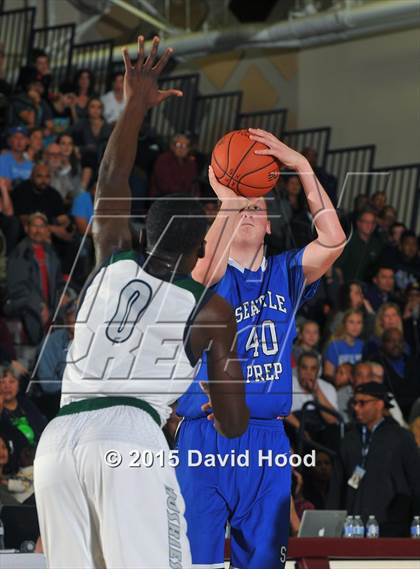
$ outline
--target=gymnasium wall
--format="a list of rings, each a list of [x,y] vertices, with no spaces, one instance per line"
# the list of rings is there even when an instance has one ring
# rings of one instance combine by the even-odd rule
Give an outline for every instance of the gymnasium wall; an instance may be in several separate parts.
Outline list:
[[[175,73],[191,71],[201,73],[200,83],[203,94],[226,91],[239,90],[244,91],[243,110],[250,111],[286,107],[290,110],[287,127],[291,129],[324,126],[333,126],[332,147],[340,147],[373,143],[377,145],[376,165],[383,166],[420,161],[420,71],[419,67],[420,45],[420,30],[416,29],[295,52],[251,50],[225,53],[191,60],[176,68]]]
[[[420,162],[420,30],[416,29],[301,51],[299,55],[298,122],[299,128],[329,125],[333,127],[331,144],[335,147],[374,143],[378,144],[375,165],[380,166]]]

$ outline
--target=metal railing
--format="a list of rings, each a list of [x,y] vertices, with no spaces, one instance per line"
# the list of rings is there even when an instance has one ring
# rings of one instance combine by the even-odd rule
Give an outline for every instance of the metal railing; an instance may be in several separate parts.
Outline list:
[[[323,412],[336,418],[338,425],[340,435],[340,439],[343,439],[345,432],[345,424],[342,415],[338,412],[325,406],[314,400],[315,401],[308,401],[302,406],[297,437],[297,454],[303,455],[305,444],[311,446],[317,450],[326,452],[335,457],[337,454],[334,450],[327,447],[318,442],[306,438],[305,434],[308,411],[316,410],[319,412]]]
[[[199,79],[198,73],[178,76],[164,77],[158,82],[161,89],[180,89],[183,93],[183,97],[171,97],[161,105],[152,109],[150,119],[151,126],[163,139],[167,144],[175,133],[192,133],[194,129],[194,113],[196,102]]]
[[[287,118],[287,109],[275,109],[277,110],[240,113],[238,117],[238,128],[243,129],[251,127],[254,128],[260,128],[271,132],[277,136],[282,137],[285,130]]]
[[[72,66],[73,74],[78,70],[86,68],[93,72],[95,76],[95,85],[97,93],[101,95],[105,92],[107,85],[109,75],[111,70],[113,49],[114,45],[113,40],[106,40],[102,41],[90,42],[80,44],[73,45],[72,58]]]
[[[4,69],[5,75],[5,79],[14,86],[18,80],[20,68],[27,63],[27,57],[30,44],[35,15],[35,8],[23,9],[0,12],[0,42],[4,45],[5,57],[5,65]]]
[[[327,171],[337,177],[338,183],[338,205],[345,210],[352,210],[355,197],[360,194],[368,194],[373,174],[374,166],[373,166],[376,148],[374,144],[362,146],[345,148],[330,150],[326,153],[325,167]]]
[[[53,80],[52,84],[53,88],[57,88],[64,79],[69,78],[71,67],[72,54],[75,32],[75,24],[63,24],[65,25],[52,26],[33,30],[30,49],[38,48],[44,50],[48,56]]]
[[[236,128],[242,96],[242,92],[237,91],[225,93],[201,96],[197,97],[195,111],[194,130],[200,150],[206,153],[211,153],[214,146],[218,139],[228,132]]]
[[[314,148],[318,154],[318,166],[324,166],[326,154],[328,152],[329,148],[331,132],[331,127],[320,127],[317,128],[293,130],[284,132],[283,139],[287,145],[300,152],[306,147]]]
[[[369,190],[371,195],[377,191],[384,191],[386,195],[388,204],[394,206],[398,213],[398,220],[401,221],[418,233],[420,232],[419,206],[420,194],[420,163],[376,168],[372,177]]]

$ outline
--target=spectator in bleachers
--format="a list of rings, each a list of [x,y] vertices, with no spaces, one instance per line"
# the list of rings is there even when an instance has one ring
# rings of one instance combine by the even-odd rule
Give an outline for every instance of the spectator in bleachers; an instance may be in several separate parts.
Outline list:
[[[40,412],[36,406],[29,398],[29,397],[20,391],[19,377],[13,367],[5,369],[0,380],[0,389],[3,395],[3,403],[1,420],[9,423],[15,428],[23,434],[30,446],[35,447],[46,424],[45,418]]]
[[[307,147],[302,150],[302,155],[306,157],[310,164],[316,176],[320,183],[327,193],[335,207],[337,204],[337,178],[326,171],[324,167],[318,165],[318,153],[316,149],[311,147]]]
[[[292,402],[291,413],[286,420],[294,429],[299,429],[300,425],[302,408],[305,403],[314,401],[333,411],[338,411],[337,394],[334,386],[318,377],[319,371],[319,360],[316,352],[304,352],[300,357],[297,363],[297,367],[293,374],[293,398]],[[328,429],[328,426],[335,426],[337,423],[337,418],[329,413],[316,410],[307,410],[305,414],[306,418],[305,429],[309,434],[313,438],[324,444],[335,445],[335,432]]]
[[[9,254],[13,249],[18,241],[20,230],[20,226],[18,218],[14,216],[14,210],[9,191],[6,179],[0,177],[0,230],[4,237],[6,244],[6,254]]]
[[[383,248],[383,243],[381,239],[374,234],[376,227],[376,214],[371,210],[363,210],[358,214],[356,222],[356,227],[350,239],[336,265],[343,273],[343,282],[356,279],[366,281],[370,269],[375,263],[380,255]]]
[[[150,186],[150,196],[157,197],[177,193],[193,195],[198,192],[197,181],[198,172],[197,165],[194,159],[190,154],[190,140],[185,134],[177,134],[172,139],[169,150],[161,154],[156,160],[153,170]]]
[[[357,309],[349,309],[344,314],[341,324],[327,346],[324,355],[324,376],[332,381],[334,377],[336,368],[342,363],[348,362],[354,364],[362,358],[362,354],[364,342],[360,338],[363,331],[363,315],[361,311]]]
[[[55,417],[59,408],[61,393],[61,384],[65,366],[67,353],[74,335],[74,328],[77,312],[77,306],[75,300],[64,306],[64,326],[62,325],[56,329],[44,339],[38,350],[38,356],[36,366],[34,371],[36,379],[43,393],[39,406],[50,420]]]
[[[374,311],[377,311],[382,304],[396,302],[397,298],[394,292],[395,284],[395,277],[393,268],[387,264],[380,263],[376,267],[373,274],[372,283],[367,289],[366,294],[366,298],[370,303]]]
[[[5,128],[8,120],[10,100],[10,97],[12,93],[12,86],[5,78],[5,57],[6,57],[4,45],[1,41],[0,44],[0,129]]]
[[[50,102],[52,117],[52,130],[53,138],[69,130],[73,122],[73,114],[72,109],[75,104],[75,94],[70,92],[70,88],[67,83],[60,85],[60,89],[61,90],[51,95]]]
[[[366,361],[358,361],[353,367],[353,380],[352,382],[354,387],[357,387],[359,385],[373,381],[372,367],[370,363]]]
[[[75,143],[80,149],[83,155],[90,157],[97,169],[100,159],[102,156],[105,146],[112,131],[112,126],[107,123],[103,116],[103,105],[100,99],[96,98],[91,98],[87,105],[87,116],[79,121],[72,127],[71,132]]]
[[[387,205],[382,210],[380,214],[377,218],[378,224],[378,228],[383,236],[384,240],[388,240],[389,233],[390,229],[395,223],[397,219],[397,211],[393,206]]]
[[[363,359],[370,359],[371,355],[377,352],[384,331],[393,328],[397,328],[403,332],[403,323],[400,309],[396,303],[383,303],[380,307],[376,315],[375,322],[374,333],[365,344],[363,350]],[[408,345],[406,345],[404,351],[408,354],[410,350]]]
[[[372,359],[380,363],[384,368],[384,383],[393,394],[402,412],[405,419],[408,420],[413,403],[420,395],[419,367],[420,363],[419,359],[415,356],[407,356],[404,352],[404,339],[402,331],[397,328],[390,328],[384,332],[377,353],[372,355]]]
[[[388,245],[384,251],[384,255],[390,249],[394,251],[398,248],[400,243],[400,239],[402,235],[407,228],[402,222],[396,222],[390,227],[389,232]]]
[[[101,100],[104,106],[104,119],[110,124],[114,124],[118,119],[125,106],[124,95],[124,74],[121,72],[115,72],[112,78],[112,89],[102,96]]]
[[[4,313],[8,316],[19,317],[22,321],[30,344],[35,345],[39,344],[50,321],[58,302],[59,292],[63,286],[63,281],[59,259],[49,242],[50,237],[48,219],[43,213],[38,212],[29,216],[25,228],[27,237],[20,242],[9,257],[7,277],[8,285],[8,295],[4,307]]]
[[[349,408],[349,401],[351,400],[353,393],[353,365],[348,362],[338,365],[334,377],[334,383],[337,393],[338,410],[347,424],[351,419],[351,414]]]
[[[92,218],[94,211],[94,199],[96,191],[96,182],[93,182],[90,186],[88,191],[81,192],[75,199],[72,206],[71,214],[74,219],[77,231],[82,238],[85,234],[88,226]]]
[[[71,207],[73,199],[77,195],[83,190],[81,177],[82,171],[80,163],[77,159],[71,160],[69,156],[65,156],[62,151],[63,146],[67,150],[72,151],[73,147],[71,136],[65,134],[59,139],[62,143],[53,143],[48,145],[44,153],[44,159],[49,169],[51,180],[51,186],[58,191],[62,198],[67,209]]]
[[[38,127],[35,127],[29,131],[29,143],[24,154],[25,159],[32,161],[33,163],[37,162],[42,159],[42,154],[44,146],[43,129]]]
[[[307,302],[300,311],[301,315],[308,319],[314,320],[318,322],[322,331],[322,337],[331,336],[327,330],[326,323],[331,320],[332,313],[337,310],[339,303],[339,292],[342,285],[341,280],[341,276],[338,270],[334,266],[329,268],[325,274],[320,280],[318,290],[314,298]]]
[[[87,235],[83,242],[83,247],[79,249],[78,266],[78,276],[82,286],[84,280],[89,274],[93,268],[94,262],[94,251],[92,237],[92,226],[89,226],[94,212],[94,198],[96,191],[96,180],[90,184],[88,191],[81,192],[75,199],[72,206],[71,214],[74,220],[79,240],[80,246],[87,231]]]
[[[318,323],[314,321],[304,321],[299,327],[297,340],[293,346],[292,352],[296,362],[297,362],[301,354],[307,352],[314,352],[318,354],[319,362],[321,367],[322,361],[321,355],[318,349],[320,338],[320,331]]]
[[[384,191],[377,191],[371,196],[370,201],[370,205],[375,212],[377,216],[380,216],[381,212],[382,212],[386,205],[387,201],[386,195]]]
[[[41,82],[43,86],[43,95],[46,100],[48,100],[49,91],[52,79],[49,62],[49,58],[47,54],[44,50],[40,49],[33,49],[30,55],[31,65],[35,71],[37,80]]]
[[[76,95],[74,103],[72,107],[73,117],[73,121],[76,122],[81,119],[87,118],[87,107],[90,99],[96,97],[95,86],[95,78],[93,72],[88,69],[81,69],[76,74],[75,79],[74,77],[73,91]]]
[[[409,535],[410,522],[414,513],[420,511],[420,456],[412,436],[408,431],[400,427],[394,420],[385,417],[384,411],[390,405],[386,387],[372,382],[356,387],[353,403],[358,423],[345,436],[340,445],[339,456],[334,465],[327,505],[327,509],[346,509],[350,515],[359,514],[365,522],[369,515],[375,515],[380,527],[380,537],[405,537]],[[363,477],[359,475],[356,466],[365,470]]]
[[[5,506],[17,506],[20,504],[9,490],[8,485],[8,475],[16,469],[16,466],[12,463],[13,454],[10,441],[4,432],[0,431],[0,507]]]
[[[412,354],[420,357],[420,287],[418,283],[413,283],[406,288],[405,295],[405,302],[403,316],[403,326],[404,336]]]
[[[420,262],[418,240],[414,231],[406,230],[401,234],[399,246],[391,259],[390,263],[395,272],[395,280],[397,289],[401,294],[408,286],[420,281]]]
[[[354,203],[352,211],[348,213],[347,218],[351,226],[353,226],[356,224],[358,216],[364,211],[369,208],[369,198],[367,194],[358,194],[354,199]]]
[[[52,125],[51,119],[52,117],[51,109],[48,103],[43,97],[45,92],[43,83],[38,79],[34,70],[29,69],[27,74],[22,80],[23,90],[15,95],[12,101],[12,124],[23,126],[30,129],[35,127],[39,127],[51,129]]]
[[[3,483],[7,483],[7,489],[19,503],[25,505],[34,504],[33,464],[35,455],[35,449],[31,446],[28,445],[21,449],[18,458],[18,469],[13,475],[4,479]]]
[[[364,324],[362,338],[363,340],[367,340],[371,335],[374,329],[375,313],[370,303],[365,297],[362,282],[355,280],[344,283],[340,288],[339,310],[335,314],[329,327],[332,333],[336,331],[342,321],[343,316],[346,310],[351,309],[359,309],[363,314]]]
[[[392,406],[384,412],[386,416],[391,416],[401,427],[407,428],[407,424],[404,418],[401,410],[392,392],[390,390],[388,393],[389,400]],[[376,361],[370,361],[368,362],[371,367],[371,372],[372,381],[382,384],[385,384],[385,372],[384,368],[382,364]]]
[[[325,509],[326,504],[328,497],[329,489],[332,475],[333,463],[331,455],[323,451],[316,451],[316,463],[314,468],[307,468],[304,472],[304,492],[305,496],[315,507],[315,509]]]
[[[30,178],[33,167],[33,162],[25,158],[24,154],[28,144],[27,130],[22,127],[14,127],[9,130],[8,144],[10,149],[0,154],[0,177],[5,179],[9,190],[15,185],[21,181]]]
[[[87,189],[90,185],[93,174],[93,169],[89,166],[82,163],[79,151],[76,147],[73,139],[71,135],[66,132],[58,137],[57,141],[60,146],[62,157],[62,166],[64,173],[68,170],[68,175],[72,181],[74,194],[75,196],[81,191]]]
[[[302,211],[304,204],[303,192],[301,182],[299,177],[297,173],[286,169],[281,170],[281,178],[283,185],[285,198],[286,198],[291,210],[291,217]]]
[[[42,212],[47,217],[49,226],[49,232],[59,240],[65,242],[70,242],[73,237],[73,232],[69,230],[70,220],[65,211],[64,201],[60,195],[50,184],[50,174],[48,166],[43,163],[38,163],[34,168],[30,179],[18,185],[12,192],[12,199],[15,211],[15,215],[19,216],[21,223],[25,226],[29,216],[36,212]]]

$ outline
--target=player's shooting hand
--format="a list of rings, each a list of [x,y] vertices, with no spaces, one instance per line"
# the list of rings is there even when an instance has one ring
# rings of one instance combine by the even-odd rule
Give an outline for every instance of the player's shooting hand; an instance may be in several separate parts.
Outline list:
[[[161,57],[156,61],[157,53],[160,40],[156,35],[153,39],[152,48],[146,60],[144,60],[144,36],[138,36],[138,53],[136,62],[132,66],[127,48],[123,48],[123,57],[125,65],[124,86],[124,95],[127,102],[132,99],[142,102],[148,109],[158,105],[163,101],[172,96],[183,96],[182,91],[176,89],[160,90],[157,81],[173,52],[173,48],[167,48]]]
[[[228,206],[229,210],[231,208],[239,211],[249,206],[252,201],[242,196],[237,195],[234,191],[227,187],[221,184],[217,179],[214,173],[212,166],[209,166],[208,172],[210,185],[220,201]]]
[[[284,166],[291,169],[310,168],[309,164],[305,157],[282,142],[275,136],[273,134],[261,129],[248,128],[250,139],[261,143],[267,146],[267,149],[255,150],[255,154],[264,155],[272,155]]]
[[[208,384],[207,382],[201,381],[199,383],[200,387],[205,394],[207,395],[208,399],[208,401],[201,406],[201,411],[206,412],[212,409],[212,405],[210,395]],[[207,416],[208,421],[213,421],[215,417],[213,412],[210,412]]]

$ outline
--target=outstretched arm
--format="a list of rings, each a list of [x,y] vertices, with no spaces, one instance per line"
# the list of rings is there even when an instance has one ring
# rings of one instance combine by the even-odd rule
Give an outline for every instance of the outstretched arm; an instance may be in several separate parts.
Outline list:
[[[317,232],[317,238],[306,246],[303,256],[303,270],[306,280],[306,284],[310,284],[322,276],[341,254],[346,243],[346,236],[342,228],[335,209],[327,194],[316,177],[308,161],[300,154],[290,148],[279,140],[272,134],[260,129],[249,128],[250,138],[264,144],[269,148],[262,150],[256,150],[255,154],[269,154],[278,159],[282,164],[298,173],[304,190]]]
[[[246,198],[237,195],[231,190],[218,182],[211,166],[209,168],[209,180],[213,190],[221,202],[220,208],[205,238],[206,243],[205,254],[203,258],[199,259],[192,273],[192,277],[199,282],[206,286],[211,286],[221,280],[225,273],[228,261],[230,246],[240,222],[240,210],[250,204]]]
[[[182,92],[174,89],[163,91],[158,90],[157,80],[174,50],[168,48],[155,65],[159,42],[159,37],[154,38],[149,56],[144,62],[144,36],[139,36],[137,61],[132,66],[127,49],[122,51],[125,65],[124,90],[126,106],[115,126],[108,143],[100,166],[97,191],[95,198],[94,215],[92,231],[95,248],[97,264],[101,264],[112,252],[120,249],[131,248],[131,236],[129,222],[131,194],[128,181],[135,161],[138,137],[143,120],[147,111],[173,95],[182,96]]]

